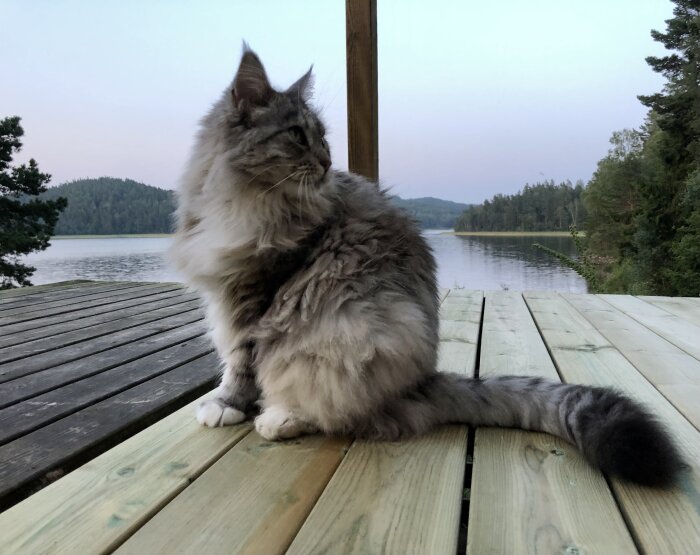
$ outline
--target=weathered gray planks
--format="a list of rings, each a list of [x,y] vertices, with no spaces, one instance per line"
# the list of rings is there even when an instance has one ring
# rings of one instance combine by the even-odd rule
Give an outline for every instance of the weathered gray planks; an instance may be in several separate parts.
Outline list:
[[[58,293],[54,292],[20,299],[0,305],[0,318],[40,312],[52,309],[56,309],[78,303],[86,302],[117,294],[121,291],[126,291],[141,288],[145,286],[152,287],[156,284],[148,284],[133,282],[110,282],[106,283],[94,283],[87,286]]]
[[[202,394],[212,387],[218,374],[217,357],[213,353],[192,361],[32,432],[0,447],[0,511],[29,494],[31,490],[52,481],[86,461],[113,446]]]
[[[19,437],[79,410],[109,397],[211,352],[213,348],[208,338],[203,336],[198,336],[116,367],[81,380],[57,388],[0,410],[0,445]]]
[[[71,319],[67,321],[65,315],[58,315],[0,327],[0,348],[3,348],[76,330],[90,327],[107,322],[116,320],[194,299],[192,295],[186,295],[180,287],[160,292],[155,292],[150,295],[93,308],[71,314]]]
[[[81,358],[89,354],[105,350],[141,339],[157,333],[193,322],[202,318],[197,301],[190,301],[175,306],[166,308],[147,314],[126,318],[118,323],[129,327],[121,330],[119,325],[105,324],[94,336],[89,333],[99,327],[97,325],[93,330],[69,332],[73,341],[64,347],[55,342],[55,337],[40,341],[36,348],[39,353],[33,354],[27,351],[26,345],[11,347],[4,353],[0,351],[0,356],[10,356],[12,361],[0,364],[0,383],[54,366]]]
[[[147,337],[93,353],[79,359],[70,361],[0,384],[0,408],[2,408],[62,386],[130,362],[199,336],[204,332],[205,328],[203,321],[198,320]]]
[[[72,290],[74,295],[77,289],[88,289],[92,287],[110,283],[116,284],[124,282],[108,282],[85,280],[75,280],[35,286],[31,286],[11,289],[0,290],[0,307],[19,301],[38,298],[48,294],[53,295]]]
[[[35,306],[17,308],[0,313],[0,326],[15,324],[22,322],[39,319],[54,315],[67,314],[66,318],[70,319],[74,312],[87,308],[106,305],[123,300],[149,295],[153,291],[164,287],[160,284],[131,284],[125,287],[79,298],[74,297],[53,303],[41,303]]]

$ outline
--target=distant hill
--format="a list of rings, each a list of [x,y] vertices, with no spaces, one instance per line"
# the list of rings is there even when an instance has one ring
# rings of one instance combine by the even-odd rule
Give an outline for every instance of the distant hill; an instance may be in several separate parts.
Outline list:
[[[176,204],[173,192],[146,185],[132,180],[107,177],[92,179],[82,179],[49,188],[42,196],[51,199],[62,196],[68,199],[68,206],[61,215],[55,230],[55,235],[94,234],[123,234],[168,233],[172,231],[172,215]]]
[[[61,215],[55,230],[55,235],[168,233],[172,231],[172,217],[176,204],[174,191],[165,190],[127,179],[102,177],[94,179],[81,179],[50,188],[42,197],[53,199],[62,196],[68,199],[68,206]],[[391,202],[402,208],[419,221],[423,228],[452,228],[456,220],[469,205],[429,197],[414,199],[404,199],[394,196]]]
[[[440,199],[432,197],[427,197],[412,199],[403,199],[399,197],[392,197],[394,204],[404,209],[416,219],[420,222],[422,228],[427,229],[452,229],[456,221],[463,212],[471,206],[469,205]]]

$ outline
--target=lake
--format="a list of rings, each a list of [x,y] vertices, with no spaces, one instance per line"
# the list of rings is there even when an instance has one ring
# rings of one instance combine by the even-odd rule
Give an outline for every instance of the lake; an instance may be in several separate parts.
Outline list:
[[[535,241],[570,255],[576,252],[571,237],[533,236],[519,237],[497,236],[454,236],[435,230],[428,230],[424,232],[435,253],[439,268],[438,277],[440,286],[490,290],[505,289],[520,291],[529,290],[549,290],[565,292],[586,293],[586,282],[574,272],[559,265],[557,261],[531,246]],[[108,238],[53,239],[50,247],[45,251],[26,256],[27,262],[38,268],[31,280],[35,285],[75,279],[146,281],[180,281],[179,277],[166,263],[164,255],[171,241],[169,237],[116,237]]]

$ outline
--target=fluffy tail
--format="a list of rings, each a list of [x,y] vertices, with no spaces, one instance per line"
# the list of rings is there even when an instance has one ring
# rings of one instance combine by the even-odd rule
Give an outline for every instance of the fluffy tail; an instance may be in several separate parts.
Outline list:
[[[606,473],[645,485],[666,486],[671,485],[683,465],[682,457],[666,431],[648,411],[632,400],[610,389],[558,383],[539,378],[507,376],[482,379],[470,379],[456,374],[443,373],[433,375],[408,394],[386,406],[375,422],[372,433],[383,436],[423,433],[438,423],[461,423],[476,426],[514,427],[551,433],[576,445],[588,461]]]

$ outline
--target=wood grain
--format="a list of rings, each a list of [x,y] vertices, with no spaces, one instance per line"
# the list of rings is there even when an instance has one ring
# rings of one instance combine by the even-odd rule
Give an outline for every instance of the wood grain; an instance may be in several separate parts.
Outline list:
[[[604,477],[589,465],[573,446],[554,436],[523,431],[481,427],[476,431],[470,503],[467,553],[509,555],[552,553],[638,553]],[[540,376],[559,382],[558,374],[521,295],[508,292],[488,292],[486,296],[480,363],[480,377],[501,375]]]
[[[669,312],[635,297],[627,295],[600,295],[601,298],[686,352],[700,360],[700,324],[694,324]]]
[[[121,555],[151,553],[186,554],[194,553],[225,554],[229,553],[271,555],[284,553],[341,460],[348,445],[348,440],[318,436],[306,437],[284,442],[268,442],[253,432],[232,449],[115,552]]]
[[[73,361],[93,353],[103,351],[154,335],[158,333],[203,319],[197,300],[174,306],[154,311],[149,314],[135,316],[117,324],[109,323],[98,329],[98,325],[93,328],[94,336],[89,329],[85,334],[82,330],[67,333],[75,340],[63,346],[55,342],[55,337],[38,343],[36,354],[27,351],[27,345],[21,345],[2,350],[0,356],[7,356],[11,361],[0,364],[0,383],[52,367],[67,362]]]
[[[288,554],[329,553],[365,553],[406,554],[410,553],[453,554],[457,547],[468,435],[466,426],[450,426],[441,428],[420,438],[399,442],[355,442],[289,549]],[[441,370],[473,374],[475,365],[483,296],[482,292],[451,290],[441,305],[441,336],[439,360]]]
[[[640,299],[656,306],[696,325],[700,325],[700,298],[649,296],[639,296]]]
[[[201,357],[214,350],[207,336],[198,336],[106,371],[52,390],[0,410],[0,445],[26,434],[68,415],[164,373],[190,361]]]
[[[36,555],[109,553],[127,538],[243,437],[251,428],[246,424],[228,428],[202,429],[193,418],[197,400],[103,454],[0,515],[0,535],[6,553]]]
[[[78,281],[74,282],[66,282],[62,285],[56,284],[49,284],[37,286],[31,286],[13,289],[0,290],[0,311],[6,308],[35,304],[49,300],[57,300],[70,297],[91,294],[91,291],[109,290],[127,287],[136,283],[115,281],[111,282],[89,281],[82,282]]]
[[[178,288],[172,290],[102,306],[67,316],[63,314],[17,324],[0,327],[0,349],[39,339],[43,339],[66,332],[90,327],[172,305],[194,299],[194,296],[183,294],[182,290]]]
[[[161,284],[151,284],[124,282],[115,282],[110,284],[98,285],[73,291],[68,294],[53,298],[43,299],[34,297],[20,303],[2,306],[0,314],[0,324],[15,321],[12,316],[18,319],[27,315],[27,319],[46,315],[53,312],[57,313],[70,311],[74,305],[82,306],[91,303],[96,303],[103,299],[108,299],[115,295],[138,291],[144,288],[151,289]]]
[[[376,0],[346,0],[346,53],[348,132],[348,158],[350,171],[363,175],[373,181],[378,181],[378,108]]]
[[[567,382],[613,387],[636,399],[648,407],[667,428],[685,454],[690,468],[678,486],[668,490],[661,490],[625,483],[615,478],[611,479],[613,492],[641,551],[651,554],[682,554],[695,553],[700,542],[700,434],[632,365],[589,321],[564,299],[553,293],[526,293],[525,298],[561,374]]]
[[[635,320],[626,315],[597,296],[589,295],[563,295],[566,299],[651,382],[696,428],[700,431],[700,361],[699,361]]]
[[[0,384],[0,407],[4,408],[20,401],[31,398],[51,390],[86,378],[118,366],[123,365],[184,342],[201,335],[207,327],[200,320],[164,331],[150,336],[90,354],[75,360],[70,360],[61,364]]]

